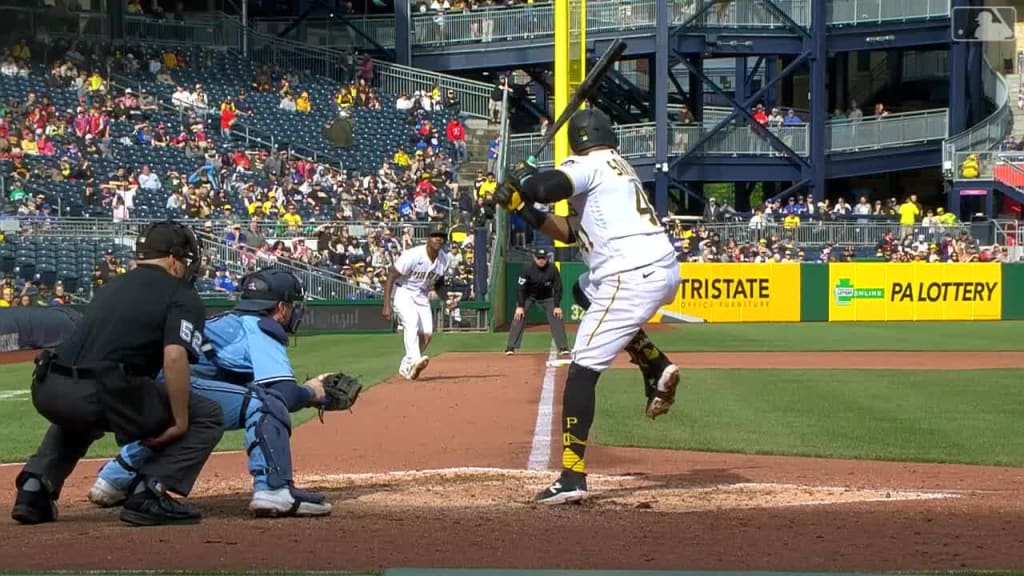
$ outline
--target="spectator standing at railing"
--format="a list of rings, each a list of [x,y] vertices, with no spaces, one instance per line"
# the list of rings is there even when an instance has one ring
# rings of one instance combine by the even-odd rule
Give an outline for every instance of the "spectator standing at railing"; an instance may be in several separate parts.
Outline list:
[[[465,128],[461,121],[458,117],[453,117],[448,123],[446,130],[447,138],[450,143],[453,150],[453,159],[456,165],[466,160],[467,156],[466,135]]]
[[[911,194],[903,204],[899,206],[900,230],[900,235],[905,238],[913,233],[914,227],[921,212],[920,205],[918,204],[916,194]]]
[[[865,196],[861,196],[858,203],[853,208],[853,213],[858,216],[862,215],[866,216],[872,214],[872,207],[868,200]]]

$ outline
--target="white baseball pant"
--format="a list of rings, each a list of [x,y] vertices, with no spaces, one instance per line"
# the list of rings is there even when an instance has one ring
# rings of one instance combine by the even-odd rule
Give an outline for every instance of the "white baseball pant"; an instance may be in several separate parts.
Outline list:
[[[393,307],[403,328],[403,335],[405,354],[402,360],[402,369],[418,362],[422,356],[420,341],[420,336],[428,337],[432,335],[433,327],[432,313],[429,301],[425,296],[420,299],[405,290],[397,290],[393,298]]]
[[[599,283],[593,283],[586,272],[579,279],[581,288],[591,304],[581,320],[577,333],[572,354],[573,361],[579,365],[601,373],[609,368],[616,357],[650,318],[656,314],[660,307],[673,301],[680,286],[680,276],[678,263],[674,262],[660,263],[605,278]]]

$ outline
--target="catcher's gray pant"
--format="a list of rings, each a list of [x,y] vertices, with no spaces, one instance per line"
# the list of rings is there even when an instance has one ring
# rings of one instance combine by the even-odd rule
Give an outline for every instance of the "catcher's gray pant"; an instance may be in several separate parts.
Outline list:
[[[568,349],[566,333],[563,319],[554,317],[554,303],[553,298],[548,298],[536,300],[529,297],[525,301],[523,318],[519,320],[513,319],[509,331],[507,349],[514,350],[519,348],[526,323],[526,319],[531,305],[535,302],[541,306],[545,312],[552,336],[559,351]]]
[[[248,468],[254,479],[254,491],[279,489],[292,482],[292,461],[290,449],[291,422],[288,409],[280,396],[273,391],[254,384],[242,385],[193,377],[192,382],[193,397],[203,397],[217,403],[224,414],[223,425],[225,430],[245,429],[245,446],[248,457]],[[151,457],[152,451],[138,443],[124,445],[116,458],[108,462],[102,467],[98,476],[117,489],[123,490],[130,484],[137,468]]]
[[[43,478],[52,487],[54,499],[58,497],[64,482],[87,452],[91,445],[109,431],[104,414],[105,409],[97,399],[94,382],[81,379],[75,380],[52,372],[46,377],[48,393],[39,395],[33,399],[35,404],[48,414],[63,414],[50,420],[60,420],[49,427],[36,453],[28,460],[23,471]],[[175,442],[152,453],[134,472],[161,481],[169,491],[185,496],[189,494],[205,463],[222,436],[222,411],[215,401],[192,394],[189,403],[189,427],[185,435]]]

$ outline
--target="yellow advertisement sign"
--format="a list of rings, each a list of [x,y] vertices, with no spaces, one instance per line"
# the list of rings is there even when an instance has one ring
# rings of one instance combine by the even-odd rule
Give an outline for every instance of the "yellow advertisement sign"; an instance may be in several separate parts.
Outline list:
[[[842,263],[829,265],[829,321],[909,321],[932,320],[997,320],[1001,318],[1002,298],[1001,269],[998,264],[973,263],[969,264],[912,262],[914,263]]]
[[[680,266],[681,284],[675,300],[670,305],[663,307],[654,322],[685,322],[702,320],[706,322],[799,322],[801,313],[800,298],[801,266],[797,263],[779,263],[757,264],[735,263],[687,263]]]

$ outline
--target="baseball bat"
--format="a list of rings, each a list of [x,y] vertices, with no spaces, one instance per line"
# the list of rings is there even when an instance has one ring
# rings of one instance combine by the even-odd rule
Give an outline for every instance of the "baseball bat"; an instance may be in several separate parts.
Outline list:
[[[577,87],[570,100],[551,128],[543,137],[531,156],[534,161],[552,141],[557,133],[569,120],[579,107],[595,93],[599,84],[615,62],[623,55],[627,47],[626,43],[621,39],[615,39],[595,65],[588,73],[581,84]]]

